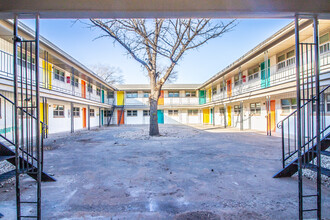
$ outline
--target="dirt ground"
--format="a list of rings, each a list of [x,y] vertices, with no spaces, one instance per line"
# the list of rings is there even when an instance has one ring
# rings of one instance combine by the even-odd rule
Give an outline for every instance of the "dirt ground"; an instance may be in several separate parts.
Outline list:
[[[160,127],[162,136],[149,138],[146,126],[130,126],[112,127],[90,131],[80,131],[73,134],[61,134],[53,135],[46,140],[45,163],[45,171],[53,175],[57,182],[42,183],[42,219],[181,219],[298,219],[298,186],[296,177],[277,179],[271,178],[281,167],[281,138],[249,131],[240,132],[232,129],[164,125]],[[4,214],[4,219],[15,219],[15,187],[9,183],[0,189],[0,213]],[[23,197],[30,200],[34,194],[35,185],[29,177],[25,177],[22,183]],[[324,185],[323,190],[323,217],[330,220],[330,189]],[[316,184],[305,178],[303,192],[313,194]],[[304,206],[312,208],[316,206],[316,202],[311,199]],[[32,212],[30,206],[24,206],[22,210],[25,214]],[[307,215],[307,218],[316,217]]]

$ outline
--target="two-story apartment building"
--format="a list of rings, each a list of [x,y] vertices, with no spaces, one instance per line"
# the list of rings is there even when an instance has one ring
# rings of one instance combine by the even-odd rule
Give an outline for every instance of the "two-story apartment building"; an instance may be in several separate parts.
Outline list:
[[[292,22],[261,43],[223,70],[209,79],[198,88],[200,95],[204,99],[200,102],[203,109],[203,123],[224,126],[235,127],[243,129],[252,129],[264,131],[276,131],[276,124],[297,108],[296,97],[295,47],[294,23]],[[330,84],[330,52],[329,48],[330,20],[319,20],[320,81],[321,89]],[[313,73],[313,65],[314,53],[313,46],[307,43],[313,42],[313,29],[311,20],[305,20],[301,22],[300,35],[300,41],[305,44],[300,47],[303,73],[304,71],[305,83],[309,75]],[[326,115],[330,113],[330,95],[326,93],[325,97],[320,97],[324,100],[323,109]]]
[[[294,23],[292,22],[245,54],[240,58],[202,84],[164,84],[158,104],[158,123],[163,124],[207,124],[226,127],[236,127],[242,129],[251,129],[263,131],[277,131],[276,124],[296,108],[295,42],[294,35]],[[148,124],[150,112],[148,104],[150,91],[148,84],[130,84],[113,86],[106,83],[93,72],[46,39],[41,37],[40,42],[41,47],[40,54],[41,119],[48,124],[48,132],[52,133],[82,129],[108,124],[111,117],[111,124]],[[11,129],[4,125],[12,115],[11,110],[5,104],[4,96],[13,101],[13,65],[12,24],[8,21],[1,20],[0,25],[0,94],[4,97],[0,97],[0,134],[10,133]],[[322,88],[330,84],[330,20],[320,20],[319,30],[321,83]],[[314,51],[308,43],[312,41],[313,36],[312,21],[302,19],[300,31],[301,41],[306,43],[301,49],[304,75],[312,74],[313,70],[312,58]],[[18,57],[26,62],[19,69],[19,74],[24,74],[30,68],[35,68],[35,56],[31,61],[25,58],[29,52],[29,48],[22,45],[18,50]],[[31,29],[21,24],[19,31],[21,37],[28,40],[32,35]],[[326,93],[323,104],[324,114],[330,114],[330,95]]]
[[[102,125],[106,123],[104,112],[111,108],[114,100],[114,94],[115,88],[104,81],[89,69],[43,37],[40,37],[40,56],[32,55],[32,61],[30,54],[34,50],[27,44],[22,44],[18,45],[18,58],[24,64],[18,67],[18,74],[23,75],[23,79],[29,79],[24,82],[19,82],[19,88],[25,88],[24,83],[30,81],[30,68],[35,69],[35,59],[39,58],[40,80],[40,104],[41,120],[48,125],[48,133],[53,133],[67,131],[73,131],[78,129],[89,128]],[[0,133],[10,135],[13,126],[7,123],[11,121],[13,113],[11,107],[5,99],[13,100],[13,62],[12,23],[1,19],[0,24],[0,124]],[[26,25],[20,24],[19,29],[19,34],[22,39],[32,39],[33,33]],[[19,103],[23,103],[19,94]]]

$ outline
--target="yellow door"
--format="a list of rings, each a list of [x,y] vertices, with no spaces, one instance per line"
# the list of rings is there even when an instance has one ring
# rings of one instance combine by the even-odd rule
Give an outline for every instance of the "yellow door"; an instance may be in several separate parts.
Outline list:
[[[208,98],[210,102],[212,99],[212,89],[209,89],[208,92]]]
[[[164,105],[164,91],[161,91],[160,97],[159,97],[158,101],[158,105]]]
[[[227,106],[228,120],[228,126],[231,126],[231,106]]]
[[[48,105],[47,103],[44,110],[44,105],[41,101],[40,104],[40,121],[48,125]],[[42,126],[40,123],[40,134],[42,131]],[[47,130],[46,131],[47,133]]]
[[[209,117],[210,119],[209,114],[209,109],[203,109],[203,122],[204,124],[208,124],[209,122]]]
[[[124,105],[124,91],[117,91],[117,105],[122,106],[120,105]]]
[[[52,89],[52,64],[49,63],[47,64],[44,59],[42,62],[43,72],[43,79],[42,84],[43,82],[43,87],[48,89]]]

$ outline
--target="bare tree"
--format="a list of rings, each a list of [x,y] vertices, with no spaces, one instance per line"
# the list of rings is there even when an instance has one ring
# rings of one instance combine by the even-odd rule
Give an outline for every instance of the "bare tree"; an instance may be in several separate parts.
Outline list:
[[[124,83],[123,75],[121,74],[121,70],[118,68],[113,67],[109,65],[103,64],[98,64],[96,65],[92,65],[91,68],[94,72],[106,82],[110,84],[120,84]]]
[[[147,72],[150,80],[150,85],[151,93],[149,98],[150,104],[150,123],[149,134],[152,136],[159,135],[157,111],[157,105],[161,92],[162,87],[171,75],[175,67],[186,52],[192,49],[196,49],[206,43],[210,40],[221,36],[232,29],[236,24],[235,19],[225,23],[219,20],[213,21],[210,19],[110,19],[91,19],[91,27],[96,27],[101,29],[104,33],[99,37],[110,37],[126,49],[127,53],[143,66]],[[159,66],[165,67],[164,71],[160,71]]]

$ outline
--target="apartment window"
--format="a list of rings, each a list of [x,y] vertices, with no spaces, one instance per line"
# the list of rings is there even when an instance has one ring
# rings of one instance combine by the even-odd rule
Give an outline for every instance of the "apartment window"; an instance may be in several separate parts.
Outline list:
[[[224,83],[222,83],[224,82],[220,83],[220,92],[222,92],[226,91],[226,87]]]
[[[290,99],[281,99],[281,103],[282,113],[289,113],[294,110],[296,109],[297,105],[296,98],[292,98]]]
[[[320,111],[323,112],[329,112],[330,108],[329,110],[330,105],[329,100],[330,102],[329,98],[330,94],[325,94],[327,95],[320,95]],[[313,105],[312,107],[314,113],[316,110],[316,100],[313,100]]]
[[[168,110],[168,114],[171,116],[178,116],[178,110]]]
[[[79,82],[78,84],[78,78],[76,77],[72,77],[71,84],[73,86],[78,87]]]
[[[225,113],[225,109],[226,108],[223,107],[219,108],[219,111],[221,115],[224,115]]]
[[[150,92],[144,92],[143,95],[144,98],[149,98],[150,94]]]
[[[172,91],[174,92],[169,92],[168,95],[168,97],[179,97],[179,92],[177,91]]]
[[[143,116],[150,116],[150,110],[143,110]]]
[[[137,115],[137,110],[127,110],[127,116],[132,117],[136,117]]]
[[[278,55],[277,62],[277,69],[282,69],[282,68],[290,66],[295,64],[295,50],[292,50],[288,52],[279,56]]]
[[[239,113],[240,115],[240,105],[234,105],[234,114],[238,115]]]
[[[191,116],[198,116],[198,109],[190,109],[192,110],[188,110],[188,115]]]
[[[114,97],[114,92],[113,91],[109,91],[108,94],[108,99],[113,99]]]
[[[138,93],[136,92],[126,92],[126,98],[138,98]]]
[[[99,88],[96,89],[96,93],[99,97],[101,94],[101,89]]]
[[[93,86],[90,84],[88,84],[87,88],[88,92],[93,93]]]
[[[254,79],[259,78],[259,66],[255,66],[257,67],[254,67],[248,70],[248,79],[249,81]]]
[[[80,108],[78,107],[73,107],[73,116],[79,117],[80,115]]]
[[[109,110],[105,110],[104,113],[104,117],[110,117],[111,113],[111,111]]]
[[[186,97],[196,97],[196,91],[186,91],[185,96]]]
[[[234,85],[236,86],[241,84],[239,78],[239,74],[238,74],[234,76]]]
[[[53,108],[53,116],[56,117],[64,117],[64,105],[54,105]]]
[[[64,82],[65,81],[65,77],[63,76],[65,76],[64,72],[57,69],[55,69],[54,74],[54,78],[57,80]]]
[[[217,93],[217,89],[218,88],[214,87],[212,89],[212,95],[216,95]]]
[[[321,54],[330,51],[330,42],[328,42],[329,40],[329,33],[325,34],[321,36],[319,42],[320,40],[320,52]]]
[[[254,115],[260,115],[261,113],[261,106],[260,102],[256,103],[250,103],[250,113]]]
[[[90,113],[89,111],[90,117],[94,117],[95,115],[95,110],[94,109],[90,109]]]

